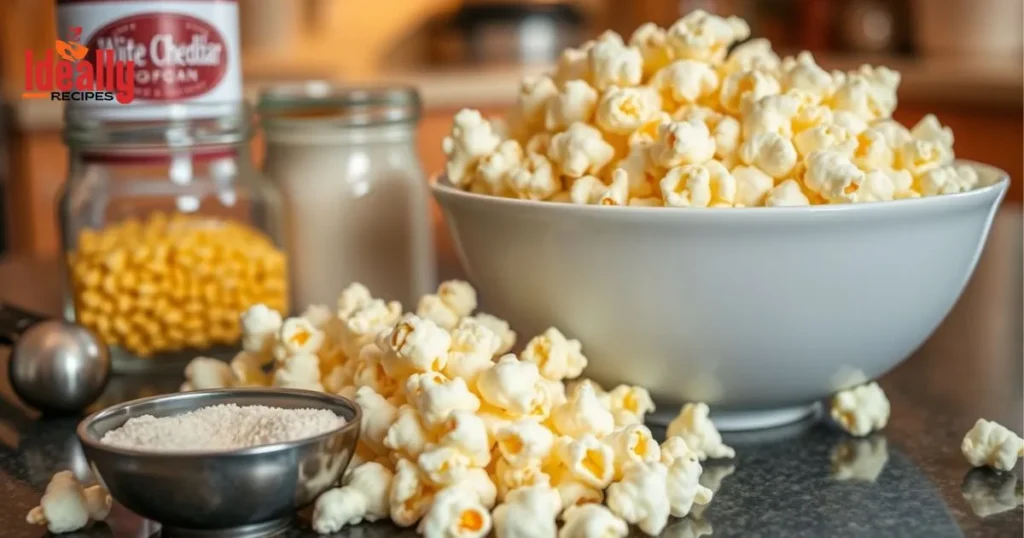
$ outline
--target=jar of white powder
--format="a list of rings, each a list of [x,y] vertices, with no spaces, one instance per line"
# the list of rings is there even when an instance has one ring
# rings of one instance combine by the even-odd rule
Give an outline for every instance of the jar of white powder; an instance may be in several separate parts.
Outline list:
[[[335,87],[323,82],[270,88],[261,95],[259,107],[266,145],[264,171],[281,188],[285,200],[286,230],[291,256],[293,310],[313,304],[334,304],[343,288],[355,280],[363,283],[385,298],[413,306],[417,298],[435,289],[436,271],[428,187],[415,147],[415,130],[421,112],[417,90],[403,86],[355,88]]]

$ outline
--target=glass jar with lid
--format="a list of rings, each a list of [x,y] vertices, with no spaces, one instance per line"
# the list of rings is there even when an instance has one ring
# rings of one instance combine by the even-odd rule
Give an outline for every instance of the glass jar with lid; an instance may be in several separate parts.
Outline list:
[[[200,109],[207,105],[178,105],[162,119],[142,121],[115,114],[100,114],[67,106],[64,136],[70,155],[69,176],[59,196],[58,214],[66,271],[65,316],[94,330],[111,348],[114,370],[121,372],[161,365],[179,365],[199,354],[217,356],[231,353],[240,337],[240,313],[258,302],[287,314],[288,274],[283,238],[280,192],[252,165],[249,148],[252,130],[249,109],[240,105],[232,114],[215,116]]]
[[[266,146],[264,173],[281,188],[285,202],[286,232],[293,282],[293,305],[298,309],[315,304],[333,305],[342,290],[351,282],[363,282],[377,297],[401,301],[407,308],[415,309],[415,300],[433,290],[437,282],[429,190],[415,147],[416,126],[420,115],[420,102],[417,90],[405,86],[337,87],[326,83],[314,82],[270,88],[261,95],[259,108]]]

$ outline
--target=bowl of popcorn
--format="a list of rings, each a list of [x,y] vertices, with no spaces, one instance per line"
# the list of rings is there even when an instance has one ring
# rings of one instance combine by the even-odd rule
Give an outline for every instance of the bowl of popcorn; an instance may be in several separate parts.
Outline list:
[[[521,331],[535,334],[552,325],[586,344],[590,378],[604,385],[643,385],[660,404],[705,401],[713,406],[720,428],[764,427],[797,419],[818,399],[883,374],[913,352],[935,329],[955,303],[973,270],[1009,181],[1004,171],[954,158],[954,133],[931,114],[909,128],[892,119],[901,75],[887,68],[864,66],[853,72],[826,71],[808,52],[781,59],[764,39],[751,39],[744,21],[693,11],[667,29],[646,23],[627,40],[612,32],[562,54],[554,73],[523,79],[517,103],[505,118],[487,119],[474,110],[459,111],[445,143],[446,171],[432,183],[464,266],[493,311]]]

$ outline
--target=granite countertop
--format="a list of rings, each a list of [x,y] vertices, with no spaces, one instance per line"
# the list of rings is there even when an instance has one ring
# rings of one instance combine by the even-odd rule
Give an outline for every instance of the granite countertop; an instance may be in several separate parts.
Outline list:
[[[809,420],[783,428],[725,435],[726,441],[736,447],[737,459],[706,464],[702,482],[716,491],[714,500],[685,519],[672,521],[663,536],[678,537],[716,536],[863,537],[912,536],[929,537],[1019,537],[1024,531],[1020,465],[1010,474],[970,468],[959,452],[960,439],[980,416],[998,421],[1020,433],[1024,419],[1022,340],[1022,220],[1019,206],[1008,206],[998,214],[995,226],[975,274],[958,304],[934,335],[913,356],[880,380],[892,403],[892,417],[886,430],[863,440],[848,437],[821,420]],[[77,418],[44,419],[14,398],[6,377],[0,381],[0,499],[0,535],[9,538],[36,538],[46,534],[45,530],[25,524],[24,516],[37,502],[52,473],[69,468],[83,478],[90,472],[74,433]],[[52,261],[8,260],[0,264],[0,298],[27,307],[55,312],[59,302],[56,269]],[[180,377],[114,377],[96,408],[132,398],[176,390]],[[142,538],[158,533],[159,525],[141,519],[116,505],[109,521],[74,535],[83,537]],[[348,537],[414,536],[411,531],[378,524],[347,529],[337,535]],[[286,536],[311,537],[307,514],[302,514]]]
[[[884,65],[901,72],[900,99],[931,106],[940,105],[1019,108],[1024,90],[1024,68],[1020,57],[999,57],[972,59],[924,58],[860,55],[824,55],[817,58],[822,66],[829,69],[853,70],[863,64]],[[548,71],[549,66],[533,66],[460,69],[391,69],[354,79],[327,72],[319,73],[317,78],[344,83],[355,83],[387,81],[413,85],[419,89],[426,109],[501,106],[507,106],[515,101],[520,79],[525,75]],[[61,125],[62,106],[58,101],[8,99],[12,106],[15,125],[25,131],[58,129]],[[281,66],[269,66],[247,74],[245,95],[253,103],[261,87],[273,84],[294,82],[308,76],[297,79]]]

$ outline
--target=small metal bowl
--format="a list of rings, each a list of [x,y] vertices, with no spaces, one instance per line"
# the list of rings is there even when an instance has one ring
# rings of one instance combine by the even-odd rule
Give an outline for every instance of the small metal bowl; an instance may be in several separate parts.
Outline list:
[[[296,511],[314,501],[318,495],[336,483],[350,461],[358,439],[361,413],[357,404],[345,398],[311,391],[276,389],[222,389],[179,393],[139,399],[116,405],[87,417],[78,425],[77,434],[95,474],[118,502],[138,515],[162,523],[165,535],[207,537],[248,537],[272,533],[289,525]],[[159,417],[171,416],[216,404],[259,405],[286,408],[307,408],[328,409],[347,420],[342,427],[317,436],[291,442],[218,452],[150,452],[116,447],[99,442],[105,433],[122,425],[129,419],[144,415]]]

